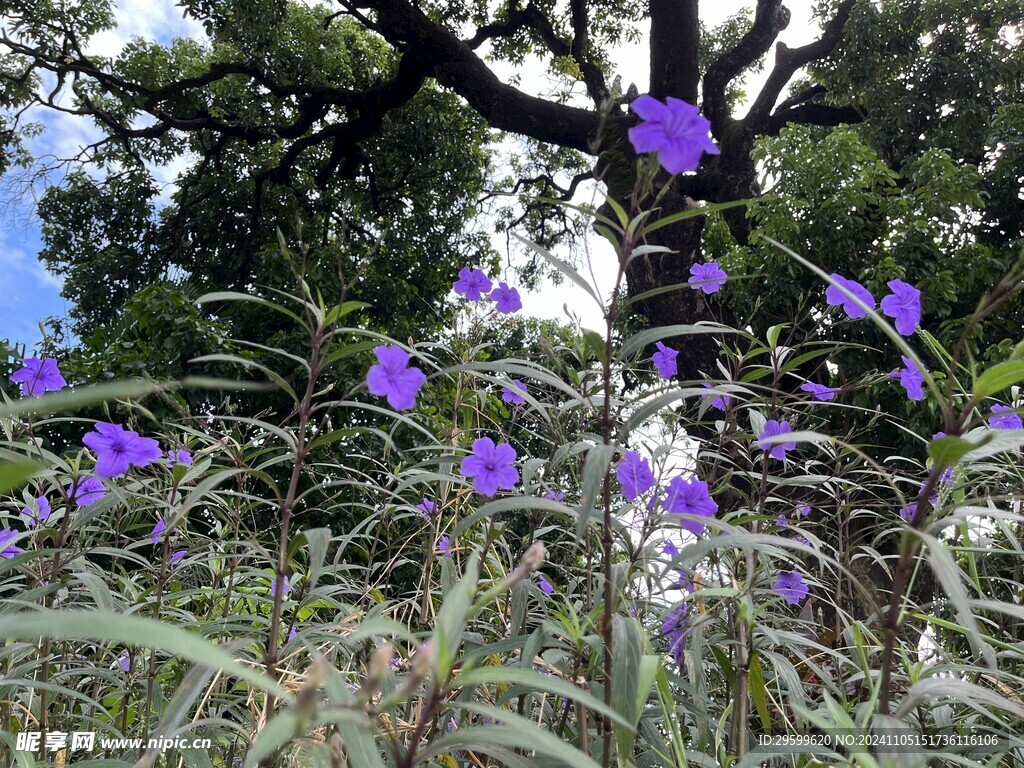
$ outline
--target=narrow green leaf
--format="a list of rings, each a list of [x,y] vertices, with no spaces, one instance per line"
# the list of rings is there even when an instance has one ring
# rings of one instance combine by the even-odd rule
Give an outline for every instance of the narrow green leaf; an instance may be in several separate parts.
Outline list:
[[[45,394],[41,397],[28,397],[0,406],[0,418],[19,418],[23,416],[35,414],[49,414],[76,410],[109,401],[116,400],[141,398],[162,388],[160,384],[138,379],[78,387],[71,390]]]
[[[7,614],[0,626],[0,639],[36,641],[46,637],[61,640],[96,640],[114,642],[161,650],[199,665],[213,667],[271,693],[288,702],[292,699],[291,694],[261,671],[241,663],[220,647],[198,635],[172,625],[143,617],[100,611],[58,611],[42,610]]]
[[[1024,381],[1024,360],[1013,360],[999,363],[987,369],[975,382],[973,396],[975,400],[979,401],[1003,391],[1009,387]]]
[[[34,462],[26,460],[6,461],[0,464],[0,494],[5,494],[20,488],[38,472],[42,469],[42,466]]]
[[[556,269],[584,290],[598,305],[603,307],[603,303],[594,289],[572,266],[553,255],[543,247],[514,233],[514,237],[537,253]]]
[[[955,464],[976,446],[960,437],[947,436],[930,441],[928,448],[929,457],[934,460],[936,464],[943,466],[950,466]]]

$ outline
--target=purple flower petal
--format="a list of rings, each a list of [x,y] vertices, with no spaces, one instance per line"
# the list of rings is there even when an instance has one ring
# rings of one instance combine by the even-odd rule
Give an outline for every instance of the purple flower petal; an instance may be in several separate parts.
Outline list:
[[[921,312],[921,292],[915,287],[897,279],[887,282],[888,287],[894,292],[883,298],[880,303],[883,313],[890,317],[894,318],[897,331],[902,335],[907,336],[912,335],[920,324]]]
[[[616,466],[616,476],[620,483],[624,497],[631,502],[654,486],[655,482],[649,463],[635,451],[626,451],[623,460]]]
[[[499,488],[511,490],[519,480],[519,474],[513,465],[516,458],[516,451],[506,443],[496,444],[489,438],[481,438],[474,441],[472,454],[463,459],[460,469],[462,474],[473,479],[474,490],[483,495],[493,496]]]
[[[667,511],[676,514],[711,518],[718,512],[718,505],[711,496],[707,483],[699,480],[695,477],[688,478],[676,477],[669,482],[663,505]],[[698,535],[706,528],[703,523],[693,520],[681,519],[679,524],[684,529]]]
[[[22,548],[15,546],[12,542],[18,538],[18,532],[13,529],[7,528],[5,529],[0,529],[0,557],[8,559],[24,552]]]
[[[518,405],[525,403],[525,398],[521,395],[527,392],[527,385],[518,379],[512,379],[508,386],[503,387],[502,392],[502,400],[505,402]]]
[[[994,429],[1015,430],[1019,430],[1024,429],[1024,423],[1019,415],[1011,408],[1007,406],[996,404],[991,409],[991,415],[988,420],[990,427]]]
[[[842,306],[849,319],[861,319],[867,316],[867,312],[862,308],[836,285],[829,285],[825,293],[827,303],[831,306]],[[855,296],[871,309],[875,309],[876,303],[871,293],[858,282],[846,278],[834,272],[831,277],[838,285],[844,288]]]
[[[657,350],[654,354],[651,359],[658,371],[660,377],[668,379],[677,374],[677,363],[678,351],[668,347],[660,341],[656,343]]]
[[[23,368],[13,374],[10,378],[11,382],[21,384],[23,396],[40,397],[47,391],[59,391],[68,385],[59,371],[56,360],[50,358],[40,359],[35,357],[23,359]]]
[[[701,116],[698,108],[671,96],[663,103],[645,93],[630,104],[631,109],[645,121],[629,129],[628,135],[636,153],[657,152],[660,164],[670,173],[674,174],[697,169],[703,153],[718,154],[719,150],[708,135],[711,126],[709,121]]]
[[[389,406],[398,411],[411,409],[415,406],[417,394],[426,380],[426,376],[420,369],[408,366],[409,354],[399,347],[379,346],[373,349],[379,363],[371,367],[367,373],[366,382],[370,393],[376,396],[386,396]]]
[[[124,429],[124,425],[98,422],[94,426],[95,431],[87,433],[81,441],[97,455],[96,473],[103,477],[114,477],[125,473],[132,465],[142,467],[160,459],[163,455],[156,439],[139,436],[136,432]]]
[[[773,587],[774,591],[788,603],[794,605],[799,605],[807,596],[810,588],[804,583],[802,574],[796,571],[785,571],[779,573],[776,581]]]
[[[727,274],[719,266],[718,262],[711,262],[692,265],[690,269],[691,276],[688,281],[691,288],[701,291],[706,294],[716,293],[725,283],[727,279]]]
[[[518,292],[515,288],[511,288],[504,282],[499,282],[498,287],[491,291],[490,298],[495,302],[497,311],[503,314],[509,314],[514,313],[522,309],[523,305]]]
[[[791,429],[788,421],[779,422],[773,419],[766,422],[762,431],[758,438],[759,447],[769,453],[774,459],[784,460],[788,451],[796,448],[796,441],[776,442],[769,440],[770,438],[791,433]]]
[[[464,268],[459,271],[459,278],[453,285],[455,292],[471,301],[479,301],[483,295],[491,290],[492,283],[482,270],[476,268],[472,269]]]
[[[819,401],[826,402],[834,400],[839,389],[830,387],[812,382],[806,382],[801,385],[800,389],[811,394],[813,399]]]

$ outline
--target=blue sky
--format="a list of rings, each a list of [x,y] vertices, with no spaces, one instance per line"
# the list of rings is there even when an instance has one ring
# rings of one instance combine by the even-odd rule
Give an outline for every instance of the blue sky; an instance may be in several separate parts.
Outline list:
[[[34,201],[46,188],[41,184],[18,201],[4,200],[9,205],[0,210],[0,338],[28,345],[30,351],[41,339],[38,322],[52,316],[66,317],[70,306],[61,296],[61,279],[47,273],[36,257],[42,246],[38,220],[34,217]],[[167,42],[174,37],[198,34],[202,29],[195,21],[183,19],[181,10],[167,0],[117,0],[117,28],[99,33],[91,40],[87,50],[91,55],[114,57],[132,37],[138,36]],[[34,156],[53,155],[67,157],[99,135],[94,126],[79,118],[36,109],[31,115],[32,120],[42,123],[46,129],[43,134],[27,143]],[[49,179],[48,183],[60,182],[58,175]],[[0,192],[10,194],[10,190],[0,186]]]
[[[60,295],[61,283],[59,279],[47,273],[37,259],[37,254],[41,247],[36,221],[20,223],[8,215],[0,230],[0,281],[3,297],[0,301],[0,340],[7,338],[13,342],[27,344],[30,350],[41,338],[38,322],[50,316],[64,317],[67,313],[68,305]]]

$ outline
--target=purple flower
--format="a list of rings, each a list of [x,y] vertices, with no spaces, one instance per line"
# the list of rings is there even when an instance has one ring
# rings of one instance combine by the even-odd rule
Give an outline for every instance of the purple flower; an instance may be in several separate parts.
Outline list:
[[[58,368],[56,360],[49,358],[41,359],[32,357],[23,360],[24,367],[10,377],[11,382],[21,384],[23,396],[39,397],[47,391],[59,391],[67,385]]]
[[[645,93],[633,101],[629,107],[645,121],[629,129],[628,137],[637,153],[657,152],[660,165],[671,174],[694,170],[698,167],[702,153],[719,154],[719,149],[709,137],[710,122],[700,115],[698,108],[671,96],[663,103]]]
[[[778,421],[773,419],[766,422],[762,431],[758,438],[758,446],[767,452],[774,458],[784,461],[787,451],[796,449],[796,442],[772,442],[769,438],[775,437],[791,433],[791,429],[788,421]]]
[[[707,263],[693,264],[690,269],[690,277],[687,283],[695,290],[699,290],[706,294],[716,293],[726,282],[727,276],[726,272],[720,268],[718,262],[713,261]]]
[[[504,386],[502,390],[502,401],[517,405],[525,403],[525,399],[522,394],[527,392],[527,385],[518,379],[513,379],[508,386]]]
[[[897,278],[886,283],[893,293],[884,297],[880,303],[881,310],[888,316],[894,318],[897,331],[902,335],[911,336],[919,325],[921,316],[921,291]]]
[[[176,462],[187,466],[191,466],[193,462],[191,454],[187,449],[170,449],[167,453],[167,466],[172,467]]]
[[[731,397],[728,395],[718,395],[711,403],[711,407],[723,412],[725,412],[731,402]],[[710,383],[704,382],[702,386],[708,389],[713,389],[713,387]],[[708,397],[714,394],[713,392],[703,396],[704,397]]]
[[[175,551],[170,555],[169,559],[169,563],[172,568],[178,565],[180,561],[184,558],[188,551],[187,549],[180,549]]]
[[[662,634],[668,644],[668,653],[674,657],[681,669],[683,665],[683,653],[685,641],[689,633],[687,622],[689,604],[684,602],[665,615],[662,624]]]
[[[423,497],[420,504],[415,507],[429,521],[436,509],[436,503],[425,497]]]
[[[992,407],[989,422],[990,427],[994,429],[1017,430],[1024,429],[1024,425],[1021,418],[1012,408],[998,404]]]
[[[281,586],[280,591],[278,588],[278,583],[276,575],[271,578],[270,585],[270,594],[275,597],[280,592],[283,597],[289,594],[291,587],[288,578],[284,577],[281,582]]]
[[[867,316],[866,311],[859,306],[841,290],[835,285],[829,285],[825,293],[826,300],[829,306],[842,306],[847,315],[851,319],[860,319]],[[875,300],[871,293],[858,282],[845,278],[838,274],[834,273],[830,276],[838,285],[844,288],[855,296],[871,309],[875,309]]]
[[[165,521],[161,518],[156,524],[150,535],[150,540],[153,545],[158,544],[161,540],[166,529]]]
[[[901,519],[908,523],[911,523],[913,518],[917,513],[917,504],[914,502],[905,507],[900,510],[900,515]]]
[[[710,495],[707,483],[694,477],[689,478],[675,477],[669,483],[663,504],[666,510],[675,514],[706,517],[713,517],[718,510],[718,505]],[[696,534],[700,534],[704,529],[704,523],[682,519],[679,524],[682,528]]]
[[[410,355],[399,347],[389,346],[378,346],[373,350],[379,364],[371,366],[367,374],[366,381],[369,391],[376,396],[386,396],[388,404],[397,411],[414,408],[417,394],[426,380],[426,376],[420,369],[408,366]]]
[[[464,476],[473,478],[473,485],[475,490],[485,496],[493,496],[499,488],[511,490],[519,480],[519,472],[512,466],[517,457],[514,449],[507,443],[496,444],[489,438],[480,438],[473,442],[473,454],[464,458],[461,463],[461,471]]]
[[[483,294],[491,290],[492,282],[482,270],[476,268],[472,269],[464,268],[459,271],[459,278],[453,285],[455,292],[471,301],[477,301],[481,299]]]
[[[124,425],[101,422],[97,422],[94,426],[95,431],[87,433],[81,441],[97,454],[96,473],[103,477],[114,477],[126,473],[131,465],[142,467],[160,459],[162,455],[157,439],[140,437],[136,432],[124,429]]]
[[[26,507],[21,510],[21,514],[27,526],[33,527],[47,519],[51,512],[51,507],[48,499],[44,496],[40,496],[35,498],[35,503],[37,512],[34,512],[30,507]]]
[[[793,538],[794,542],[798,543],[804,546],[811,547],[811,543],[807,538],[802,535],[798,535]]]
[[[908,357],[900,355],[905,367],[888,375],[889,379],[896,379],[906,389],[909,400],[918,401],[924,399],[923,382],[923,373]]]
[[[807,596],[810,588],[804,583],[802,574],[796,571],[785,571],[780,572],[773,587],[774,591],[788,603],[794,605],[799,605]]]
[[[544,498],[553,501],[561,503],[565,497],[563,492],[553,490],[549,490],[545,495]]]
[[[555,591],[553,586],[542,573],[538,573],[537,581],[538,583],[538,587],[547,595],[552,595]]]
[[[826,402],[834,400],[839,388],[834,388],[812,382],[806,382],[801,385],[800,389],[811,394],[813,399],[824,402]]]
[[[509,314],[514,313],[522,309],[523,305],[518,291],[514,288],[509,288],[505,282],[499,282],[498,287],[491,291],[490,298],[495,302],[497,311],[503,314]]]
[[[670,378],[677,374],[677,363],[678,351],[667,347],[660,341],[655,343],[658,351],[654,353],[651,359],[655,366],[661,378]]]
[[[106,493],[106,489],[102,482],[98,478],[81,476],[73,481],[65,490],[70,501],[78,506],[87,506],[103,498]]]
[[[15,546],[12,542],[17,538],[18,534],[14,529],[7,528],[0,530],[0,557],[7,559],[14,557],[15,555],[25,552],[22,548]]]
[[[438,542],[436,551],[442,554],[446,557],[452,557],[453,553],[452,551],[450,538],[446,535],[442,535]]]
[[[297,626],[293,625],[291,628],[287,637],[287,642],[290,642],[296,638],[298,633]]]
[[[801,502],[796,502],[795,509],[798,514],[803,517],[809,516],[811,509],[807,503]]]
[[[623,460],[617,465],[616,474],[622,488],[623,496],[631,502],[654,486],[655,481],[647,460],[642,458],[637,451],[626,451]]]
[[[954,468],[950,466],[945,468],[939,477],[939,485],[947,490],[951,490],[954,486]]]
[[[776,526],[785,526],[789,525],[789,522],[784,514],[780,513],[776,520]]]
[[[674,557],[678,555],[679,551],[678,549],[672,540],[666,539],[663,546],[663,554],[669,557]]]
[[[131,669],[131,662],[130,658],[125,651],[117,660],[117,665],[122,671],[128,673]]]

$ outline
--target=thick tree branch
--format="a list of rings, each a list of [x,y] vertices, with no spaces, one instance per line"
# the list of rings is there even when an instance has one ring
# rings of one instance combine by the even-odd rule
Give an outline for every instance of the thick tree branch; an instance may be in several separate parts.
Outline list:
[[[530,3],[523,9],[513,9],[508,12],[508,17],[505,21],[484,25],[477,30],[473,37],[464,41],[467,46],[474,50],[487,39],[511,35],[523,28],[530,28],[536,32],[547,49],[556,57],[572,56],[579,67],[589,95],[596,105],[600,105],[608,98],[609,94],[602,70],[591,62],[587,56],[587,24],[585,0],[571,0],[574,36],[570,44],[558,34],[550,20],[536,5]]]
[[[461,96],[495,128],[529,136],[540,141],[592,153],[601,121],[598,113],[552,102],[548,100],[528,95],[501,81],[467,44],[448,30],[432,21],[421,11],[405,0],[373,0],[372,6],[378,11],[378,26],[390,43],[414,57],[423,75],[432,77]]]
[[[703,81],[703,113],[711,121],[713,135],[720,136],[729,117],[726,95],[727,85],[745,69],[753,64],[768,51],[780,32],[789,25],[790,13],[780,0],[758,0],[753,25],[735,47],[720,56],[708,69]]]
[[[825,26],[821,37],[809,44],[792,50],[782,43],[777,46],[776,63],[765,84],[748,113],[743,120],[747,127],[758,133],[764,133],[768,127],[769,117],[782,90],[800,68],[829,54],[841,40],[845,25],[857,0],[842,0],[835,15]]]
[[[663,100],[668,96],[682,99],[692,104],[696,104],[699,78],[699,64],[698,60],[699,36],[698,0],[650,0],[649,4],[651,24],[650,41],[650,95]]]
[[[864,122],[865,114],[861,109],[854,105],[838,107],[829,105],[810,103],[806,103],[785,109],[781,109],[772,114],[769,120],[766,133],[770,135],[777,135],[786,124],[793,123],[810,124],[824,126],[836,126],[842,124],[854,124]]]

